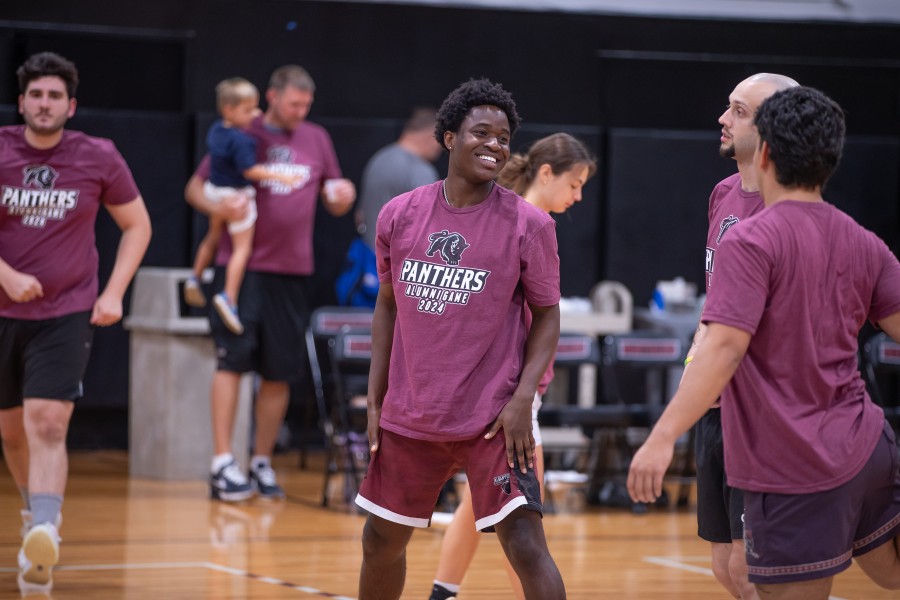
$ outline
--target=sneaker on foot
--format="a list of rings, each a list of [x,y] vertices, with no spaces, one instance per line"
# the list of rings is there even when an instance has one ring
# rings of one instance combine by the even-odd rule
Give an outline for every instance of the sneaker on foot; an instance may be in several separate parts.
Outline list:
[[[210,498],[228,502],[236,502],[249,499],[253,494],[253,489],[250,483],[241,471],[236,461],[232,461],[210,476]]]
[[[428,600],[456,600],[457,597],[455,592],[451,592],[442,586],[438,584],[434,584],[431,595]]]
[[[244,328],[239,318],[237,306],[231,302],[224,292],[220,292],[214,296],[213,301],[214,307],[228,329],[238,335],[243,334]]]
[[[253,486],[258,492],[260,497],[266,499],[280,499],[285,497],[283,489],[278,485],[274,469],[268,465],[261,465],[257,467],[251,467],[250,472],[250,479]]]
[[[48,522],[31,527],[25,537],[18,555],[19,571],[17,579],[20,591],[23,595],[36,594],[48,594],[52,588],[52,569],[59,561],[59,544],[60,540],[57,528]]]
[[[190,306],[198,307],[202,307],[206,306],[207,301],[202,289],[200,281],[198,280],[196,276],[190,276],[185,282],[183,288],[184,301]]]

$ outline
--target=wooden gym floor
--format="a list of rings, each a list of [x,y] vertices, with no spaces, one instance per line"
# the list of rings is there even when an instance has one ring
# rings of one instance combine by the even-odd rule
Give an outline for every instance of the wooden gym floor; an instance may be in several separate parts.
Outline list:
[[[296,454],[276,457],[276,467],[288,496],[285,502],[272,503],[255,500],[235,505],[208,501],[206,482],[166,482],[128,478],[128,455],[122,452],[90,452],[71,455],[70,478],[63,510],[61,561],[54,573],[54,599],[257,599],[355,598],[361,553],[360,534],[365,518],[340,506],[326,509],[319,505],[322,476],[315,455],[308,470],[299,470]],[[728,598],[711,574],[707,544],[696,537],[695,515],[689,510],[659,510],[640,516],[624,510],[588,508],[585,513],[548,515],[544,521],[550,548],[565,580],[569,599],[683,599]],[[18,548],[21,500],[4,466],[0,472],[0,598],[18,598],[15,567]],[[464,583],[461,599],[511,598],[496,538],[486,534]],[[404,598],[427,600],[444,531],[442,525],[415,532],[408,550],[408,575]],[[879,590],[855,566],[837,577],[831,597],[850,600],[899,598],[900,594]]]

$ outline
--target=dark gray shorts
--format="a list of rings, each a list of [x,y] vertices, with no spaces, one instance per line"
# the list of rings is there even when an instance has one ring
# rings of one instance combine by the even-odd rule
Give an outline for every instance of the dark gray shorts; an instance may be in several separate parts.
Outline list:
[[[24,398],[74,401],[82,396],[82,382],[90,354],[94,328],[90,324],[90,312],[81,312],[43,320],[25,320],[0,317],[0,409],[14,408],[22,405]]]
[[[209,316],[211,331],[218,352],[218,369],[239,373],[255,371],[265,380],[291,382],[298,379],[306,362],[304,334],[309,318],[307,299],[308,278],[304,276],[263,273],[247,271],[242,284],[238,301],[239,316],[244,326],[244,333],[238,336],[228,330],[215,310],[211,308]],[[217,268],[213,286],[216,291],[221,290],[224,283],[224,268]]]
[[[865,466],[853,479],[832,490],[808,494],[786,495],[745,491],[745,542],[750,582],[762,584],[776,584],[830,577],[848,568],[852,557],[864,554],[893,539],[900,529],[900,461],[893,431],[886,422],[883,433]]]
[[[743,538],[743,524],[742,520],[744,497],[741,490],[728,486],[726,481],[721,420],[721,409],[715,408],[709,410],[696,425],[695,440],[695,451],[697,475],[697,504],[698,536],[707,541],[715,543],[729,543]]]

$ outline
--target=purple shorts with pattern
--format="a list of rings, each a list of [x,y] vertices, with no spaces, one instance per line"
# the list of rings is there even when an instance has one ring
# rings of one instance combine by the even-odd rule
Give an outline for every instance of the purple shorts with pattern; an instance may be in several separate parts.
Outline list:
[[[786,495],[746,491],[745,496],[745,525],[744,536],[750,582],[762,584],[775,584],[818,579],[832,576],[850,567],[852,557],[864,554],[891,540],[900,530],[900,461],[893,431],[886,422],[882,436],[864,467],[853,479],[831,490],[808,494]]]
[[[477,530],[491,531],[495,525],[520,506],[542,513],[539,485],[533,468],[524,474],[518,469],[511,469],[507,462],[505,440],[501,430],[492,440],[484,440],[484,433],[470,440],[449,442],[433,442],[410,438],[382,429],[378,451],[373,456],[356,500],[358,505],[374,515],[396,523],[417,527],[428,527],[441,489],[460,468],[466,471],[472,495]]]

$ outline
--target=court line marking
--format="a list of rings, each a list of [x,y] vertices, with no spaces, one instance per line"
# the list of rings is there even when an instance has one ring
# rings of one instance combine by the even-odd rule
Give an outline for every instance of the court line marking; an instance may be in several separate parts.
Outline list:
[[[170,569],[190,569],[203,568],[255,580],[261,582],[291,589],[307,594],[338,600],[356,600],[355,598],[334,594],[308,586],[298,585],[272,577],[258,575],[245,570],[209,562],[161,562],[155,563],[104,564],[88,565],[65,565],[54,567],[58,571],[89,571],[112,570],[147,570]],[[0,568],[0,572],[18,572],[16,568]]]
[[[245,570],[209,562],[198,562],[164,563],[159,563],[101,564],[95,565],[63,565],[55,568],[60,571],[136,570],[204,568],[287,588],[308,594],[340,600],[356,600],[355,598],[333,594],[308,586],[297,585],[286,581],[271,577],[257,575]],[[708,561],[710,557],[688,556],[669,557],[649,556],[644,556],[643,561],[656,565],[714,577],[711,569],[688,564],[688,562],[703,562]],[[17,572],[16,568],[0,568],[0,572]],[[848,600],[840,597],[830,596],[828,600]]]
[[[710,561],[710,557],[686,556],[670,557],[646,556],[642,558],[646,562],[657,565],[710,576],[714,576],[711,569],[688,564],[688,562],[706,562]],[[829,595],[829,600],[846,600],[848,599]]]

